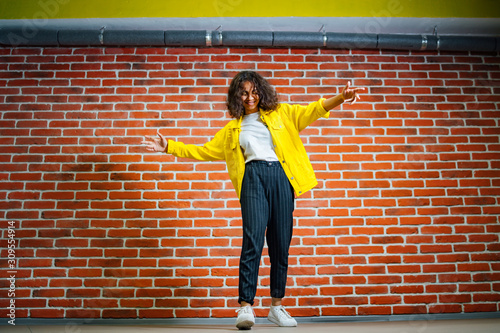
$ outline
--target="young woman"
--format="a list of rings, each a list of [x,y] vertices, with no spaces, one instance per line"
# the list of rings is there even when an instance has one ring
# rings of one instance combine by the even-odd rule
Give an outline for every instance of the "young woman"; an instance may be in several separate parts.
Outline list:
[[[259,267],[264,242],[266,238],[271,263],[270,282],[270,291],[272,303],[268,318],[272,322],[280,326],[297,326],[296,322],[281,305],[281,301],[284,296],[287,279],[288,257],[293,225],[294,197],[302,195],[317,185],[317,179],[298,133],[319,118],[329,116],[329,111],[346,101],[353,103],[359,98],[358,93],[365,88],[351,88],[349,81],[341,93],[328,99],[323,98],[306,106],[279,103],[275,89],[258,73],[250,71],[239,72],[233,79],[228,90],[227,105],[230,115],[234,118],[223,128],[217,132],[213,139],[202,146],[190,145],[165,139],[160,133],[158,138],[147,136],[143,143],[148,151],[165,152],[175,156],[207,161],[218,160],[225,160],[230,178],[240,200],[243,225],[243,240],[239,270],[239,299],[240,307],[235,325],[240,329],[249,329],[256,323],[252,307],[256,293]]]

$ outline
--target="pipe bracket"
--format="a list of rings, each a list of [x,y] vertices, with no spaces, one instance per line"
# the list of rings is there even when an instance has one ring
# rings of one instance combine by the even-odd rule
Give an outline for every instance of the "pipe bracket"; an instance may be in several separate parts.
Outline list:
[[[100,32],[98,37],[99,39],[100,44],[103,45],[104,43],[104,32],[106,28],[106,26],[102,26],[104,27],[101,27]]]
[[[422,36],[422,42],[420,50],[423,51],[427,49],[428,45],[428,41],[427,36],[423,35]]]
[[[207,29],[205,38],[206,44],[207,47],[211,47],[212,45],[212,35],[211,31],[208,31]]]

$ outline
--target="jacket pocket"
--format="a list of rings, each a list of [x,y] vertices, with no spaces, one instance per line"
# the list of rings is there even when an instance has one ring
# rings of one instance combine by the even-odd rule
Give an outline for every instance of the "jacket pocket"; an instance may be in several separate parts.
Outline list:
[[[280,116],[277,112],[271,112],[271,113],[267,115],[261,116],[261,119],[264,123],[267,128],[278,131],[281,130],[285,129],[285,127],[283,121]]]
[[[280,131],[285,129],[284,123],[283,122],[281,118],[274,118],[270,125],[273,130]]]

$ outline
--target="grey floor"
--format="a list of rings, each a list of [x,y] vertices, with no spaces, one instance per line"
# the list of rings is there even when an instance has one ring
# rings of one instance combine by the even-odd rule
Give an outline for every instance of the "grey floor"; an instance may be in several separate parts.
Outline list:
[[[353,322],[331,323],[299,323],[299,327],[291,328],[281,328],[269,323],[257,323],[251,330],[260,333],[270,332],[311,333],[350,333],[496,333],[500,332],[500,319],[468,319],[466,320],[431,320],[384,322]],[[234,325],[83,325],[79,325],[42,325],[0,326],[0,332],[5,333],[119,333],[143,332],[148,333],[180,332],[187,333],[208,331],[209,332],[222,332],[237,331]]]

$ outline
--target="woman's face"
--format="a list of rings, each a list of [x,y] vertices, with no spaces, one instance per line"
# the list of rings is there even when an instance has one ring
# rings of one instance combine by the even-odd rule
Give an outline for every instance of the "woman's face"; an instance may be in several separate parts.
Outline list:
[[[252,83],[247,81],[243,83],[242,87],[243,91],[241,97],[245,110],[245,114],[249,114],[254,113],[259,111],[258,106],[259,102],[259,98],[258,91],[257,91]]]

